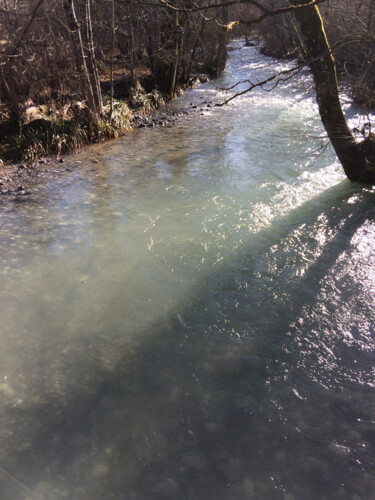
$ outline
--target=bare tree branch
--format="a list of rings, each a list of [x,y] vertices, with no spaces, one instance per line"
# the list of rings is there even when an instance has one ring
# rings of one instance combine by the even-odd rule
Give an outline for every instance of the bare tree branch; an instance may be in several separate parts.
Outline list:
[[[137,4],[155,7],[161,7],[176,11],[190,13],[225,7],[243,5],[241,4],[251,5],[257,8],[263,12],[261,19],[268,16],[282,14],[291,12],[308,7],[317,5],[327,1],[328,0],[312,0],[307,4],[301,4],[301,5],[285,7],[277,9],[268,9],[257,0],[232,0],[215,4],[211,4],[209,3],[202,6],[197,6],[189,8],[172,5],[168,0],[160,0],[156,2],[150,2],[143,0],[137,0]]]
[[[245,94],[250,92],[256,88],[262,88],[262,90],[269,92],[271,91],[279,85],[279,83],[287,81],[291,79],[294,75],[298,73],[309,64],[300,64],[297,66],[295,66],[287,70],[281,71],[275,74],[270,77],[263,80],[255,83],[248,79],[237,82],[232,86],[227,88],[221,88],[216,86],[211,83],[216,89],[226,92],[232,90],[242,84],[247,83],[250,85],[244,91],[237,92],[218,105],[219,107],[223,106],[227,104],[234,99]],[[270,83],[273,82],[272,88],[263,88]]]

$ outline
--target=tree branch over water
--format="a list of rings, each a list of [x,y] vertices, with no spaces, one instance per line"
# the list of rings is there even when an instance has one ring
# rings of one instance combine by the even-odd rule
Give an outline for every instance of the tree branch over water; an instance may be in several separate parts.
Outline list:
[[[237,82],[233,86],[226,88],[221,88],[214,85],[218,90],[222,91],[227,92],[234,89],[240,85],[247,83],[249,84],[249,87],[243,91],[237,92],[223,102],[217,105],[219,106],[223,106],[231,101],[236,98],[250,92],[256,88],[262,88],[262,90],[269,92],[273,90],[277,87],[279,83],[288,81],[305,67],[305,65],[299,65],[287,70],[282,71],[268,78],[261,81],[255,83],[248,79]],[[264,86],[272,82],[274,83],[270,88],[264,88]]]
[[[299,63],[291,68],[279,72],[261,81],[255,83],[248,79],[242,80],[237,82],[233,85],[229,87],[222,87],[218,86],[211,82],[209,83],[219,91],[226,92],[230,91],[241,85],[246,83],[250,84],[248,88],[240,92],[234,94],[223,102],[217,105],[219,106],[223,106],[231,101],[236,98],[250,92],[256,88],[263,88],[261,89],[267,92],[270,92],[276,88],[279,84],[290,80],[294,76],[304,69],[308,68],[311,64],[315,62],[316,59],[311,59],[303,63]],[[269,88],[264,88],[264,86],[273,82],[273,85]]]

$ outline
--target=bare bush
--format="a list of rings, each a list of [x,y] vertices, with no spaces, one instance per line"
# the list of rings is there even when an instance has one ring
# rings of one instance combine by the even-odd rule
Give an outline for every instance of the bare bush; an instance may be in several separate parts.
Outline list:
[[[22,122],[24,110],[28,103],[63,105],[70,100],[84,100],[95,116],[103,113],[102,89],[106,89],[105,81],[113,78],[113,69],[117,79],[128,79],[129,89],[136,86],[137,80],[142,79],[148,91],[157,88],[167,94],[173,95],[180,84],[186,84],[193,71],[209,71],[213,74],[220,72],[225,65],[227,31],[224,25],[228,11],[224,8],[211,9],[207,18],[204,11],[189,13],[192,4],[191,0],[179,0],[174,3],[177,9],[173,10],[155,0],[146,2],[131,0],[0,0],[0,23],[2,36],[0,42],[0,96],[3,114],[9,113],[18,122]]]

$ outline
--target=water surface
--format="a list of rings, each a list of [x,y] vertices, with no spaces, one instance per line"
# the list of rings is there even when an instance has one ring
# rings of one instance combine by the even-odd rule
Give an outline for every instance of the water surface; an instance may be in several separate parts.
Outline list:
[[[69,170],[48,181],[37,181],[27,203],[1,200],[0,237],[0,499],[5,500],[142,500],[349,499],[375,499],[374,449],[375,445],[374,389],[375,231],[374,190],[347,181],[326,142],[307,71],[270,93],[258,89],[221,108],[205,104],[223,99],[226,95],[208,84],[189,92],[170,106],[176,111],[198,106],[197,111],[172,126],[139,130],[119,140],[86,149],[73,157]],[[255,48],[242,48],[237,44],[218,86],[228,86],[241,79],[259,80],[289,65],[260,55]],[[356,110],[346,106],[348,115],[359,122]]]

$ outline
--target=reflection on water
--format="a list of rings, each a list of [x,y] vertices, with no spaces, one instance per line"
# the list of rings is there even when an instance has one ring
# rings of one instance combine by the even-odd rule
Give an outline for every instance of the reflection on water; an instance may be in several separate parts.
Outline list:
[[[375,499],[374,453],[375,439],[374,402],[374,359],[375,235],[373,190],[346,181],[331,153],[317,154],[323,132],[305,73],[294,82],[269,94],[258,91],[234,101],[225,108],[211,108],[170,128],[140,130],[120,140],[85,150],[72,159],[72,169],[47,182],[36,181],[30,201],[20,204],[2,202],[0,241],[1,320],[0,387],[0,498],[5,500],[218,499]],[[228,84],[244,77],[262,78],[281,63],[260,56],[253,47],[235,51],[220,84]],[[191,92],[171,105],[177,109],[221,96],[207,85]]]

